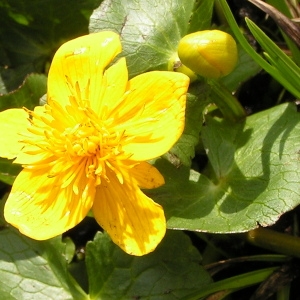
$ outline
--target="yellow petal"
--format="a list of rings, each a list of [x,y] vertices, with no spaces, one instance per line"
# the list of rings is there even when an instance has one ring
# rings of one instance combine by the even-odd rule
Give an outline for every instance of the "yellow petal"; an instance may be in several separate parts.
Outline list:
[[[43,150],[43,146],[45,147],[45,140],[47,140],[45,135],[45,131],[51,130],[58,122],[52,127],[47,126],[42,120],[37,117],[39,117],[50,122],[52,119],[49,115],[45,113],[47,108],[44,106],[36,106],[34,109],[34,113],[31,119],[32,126],[29,126],[28,130],[24,133],[24,140],[31,141],[31,144],[26,144],[22,150],[17,156],[17,157],[14,161],[14,163],[25,165],[28,164],[34,164],[43,161],[48,160],[52,157],[54,157],[52,152]]]
[[[49,71],[48,84],[48,100],[51,106],[51,100],[55,100],[63,106],[69,104],[69,96],[74,95],[77,99],[88,100],[96,102],[100,101],[106,87],[105,83],[103,89],[103,73],[105,69],[121,51],[121,44],[118,34],[108,31],[105,31],[80,37],[67,42],[59,48],[54,57]],[[93,109],[95,110],[94,103],[91,103]]]
[[[149,189],[156,188],[164,184],[165,182],[163,177],[160,173],[155,167],[150,164],[146,162],[141,162],[141,163],[135,166],[131,169],[130,168],[130,173],[129,175],[135,178],[139,187],[145,189]]]
[[[4,211],[4,215],[7,222],[18,228],[20,232],[34,239],[39,240],[48,239],[63,233],[77,224],[86,216],[92,205],[95,192],[94,186],[87,184],[87,182],[82,182],[78,195],[73,192],[71,185],[62,190],[57,183],[55,178],[49,178],[44,170],[38,172],[34,172],[24,169],[17,177],[15,181],[10,194],[5,205]]]
[[[25,145],[21,152],[19,153],[17,157],[14,161],[14,163],[25,165],[35,164],[40,162],[42,161],[46,161],[50,162],[54,159],[56,159],[51,153],[44,151],[41,150],[38,146],[34,145]]]
[[[162,207],[154,202],[144,194],[141,191],[137,186],[129,182],[125,182],[121,185],[116,177],[110,175],[110,183],[105,182],[98,187],[93,207],[93,212],[97,221],[108,233],[114,242],[128,254],[139,256],[147,254],[155,249],[165,235],[166,227],[166,223]]]
[[[127,85],[128,81],[128,72],[125,58],[122,58],[110,67],[105,71],[103,80],[102,85],[102,89],[103,93],[100,100],[99,98],[92,101],[93,105],[93,109],[100,117],[105,118],[107,115],[103,115],[119,105],[120,101],[122,101],[123,96],[126,90]]]
[[[128,138],[122,148],[125,152],[132,155],[130,159],[139,161],[148,160],[159,156],[165,153],[171,148],[181,135],[184,128],[185,118],[186,94],[189,83],[189,78],[184,74],[172,72],[155,71],[142,74],[130,80],[128,86],[127,96],[124,100],[111,114],[115,119],[115,130],[120,132],[124,131],[124,135]]]
[[[15,157],[19,154],[21,150],[25,145],[19,141],[23,139],[19,132],[24,132],[29,125],[28,114],[24,109],[9,109],[0,113],[0,156],[6,158],[11,159]]]

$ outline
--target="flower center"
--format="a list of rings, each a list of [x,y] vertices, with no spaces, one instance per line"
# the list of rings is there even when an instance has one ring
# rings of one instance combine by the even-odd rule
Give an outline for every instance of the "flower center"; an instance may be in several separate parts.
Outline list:
[[[78,124],[77,124],[72,128],[67,128],[63,134],[65,145],[65,155],[71,158],[72,162],[80,161],[82,165],[84,165],[86,177],[95,179],[98,186],[101,182],[101,177],[108,181],[109,181],[107,174],[107,168],[113,171],[122,183],[123,179],[119,169],[120,160],[124,159],[122,148],[122,141],[123,135],[114,132],[110,132],[101,122],[93,123],[90,119],[83,122]],[[78,163],[73,164],[78,166]]]
[[[64,134],[70,146],[69,150],[75,155],[80,156],[90,156],[96,154],[96,152],[100,150],[100,144],[101,140],[100,136],[101,134],[89,123],[84,124],[79,124],[75,126],[75,127],[71,129],[67,129]]]
[[[62,188],[71,185],[76,186],[79,179],[85,177],[90,180],[93,180],[95,185],[99,185],[103,179],[109,182],[109,173],[113,172],[120,182],[123,183],[122,169],[124,164],[124,160],[128,159],[131,155],[125,155],[121,148],[125,141],[125,133],[114,130],[113,120],[101,120],[89,107],[77,105],[67,107],[67,112],[56,103],[52,103],[51,107],[47,105],[42,113],[36,112],[29,112],[32,117],[32,126],[28,129],[32,134],[31,138],[23,142],[30,144],[29,151],[23,150],[29,154],[37,155],[42,158],[24,166],[31,169],[45,169],[49,177],[56,177],[62,181]]]

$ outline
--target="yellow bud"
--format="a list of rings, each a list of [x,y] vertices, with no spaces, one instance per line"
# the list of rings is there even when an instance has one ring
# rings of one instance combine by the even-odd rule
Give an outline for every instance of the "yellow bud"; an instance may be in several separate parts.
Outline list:
[[[209,78],[218,78],[227,75],[235,68],[238,58],[237,48],[236,43],[232,36],[224,32],[217,30],[206,30],[189,34],[182,38],[179,43],[178,52],[179,57],[182,63],[195,72],[200,75]]]

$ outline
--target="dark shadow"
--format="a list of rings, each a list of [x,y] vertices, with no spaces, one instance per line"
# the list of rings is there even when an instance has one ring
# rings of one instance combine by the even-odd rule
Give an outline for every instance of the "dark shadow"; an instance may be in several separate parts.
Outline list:
[[[276,180],[275,176],[280,176],[280,173],[284,171],[280,166],[284,167],[285,161],[283,156],[291,154],[285,152],[285,147],[286,144],[291,132],[299,122],[300,118],[295,114],[293,119],[291,113],[293,109],[296,113],[296,107],[290,103],[280,117],[274,123],[266,133],[265,137],[262,140],[262,145],[261,149],[257,149],[260,156],[254,157],[248,157],[253,160],[253,168],[257,165],[256,161],[259,159],[261,163],[261,175],[254,177],[247,176],[247,173],[241,171],[236,163],[231,174],[229,174],[228,180],[228,184],[231,190],[230,197],[226,197],[220,207],[221,211],[227,214],[230,213],[234,213],[243,209],[249,205],[262,193],[267,189],[271,190],[272,188],[279,189],[284,187],[270,186],[270,180]],[[278,168],[278,172],[273,172],[271,175],[270,165],[272,164],[274,168]],[[233,205],[232,204],[233,199],[236,201],[235,210],[232,210]],[[274,208],[273,208],[277,213],[281,213]],[[248,191],[247,195],[245,197],[245,191]],[[298,152],[296,148],[294,152]],[[278,166],[274,166],[277,162]],[[286,151],[291,151],[288,148]],[[271,159],[271,154],[273,151],[272,157]],[[278,156],[274,158],[275,154]]]

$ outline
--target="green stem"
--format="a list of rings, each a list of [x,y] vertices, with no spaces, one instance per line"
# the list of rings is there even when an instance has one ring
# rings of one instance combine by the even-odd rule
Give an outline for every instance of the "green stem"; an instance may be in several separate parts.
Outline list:
[[[287,284],[287,285],[281,288],[277,293],[277,295],[276,300],[287,300],[291,299],[290,296],[290,284]]]
[[[211,88],[211,95],[210,95],[212,100],[218,107],[222,113],[225,119],[235,122],[242,120],[246,117],[246,113],[244,109],[238,101],[221,83],[216,80],[211,79],[207,81]]]
[[[200,288],[202,289],[190,295],[181,299],[184,300],[198,300],[199,298],[206,297],[215,293],[222,291],[226,291],[226,295],[227,295],[233,292],[261,282],[270,276],[277,268],[276,267],[272,268],[268,268],[250,272],[212,283]]]
[[[281,233],[269,229],[261,228],[257,228],[259,229],[252,230],[247,233],[247,240],[251,243],[255,245],[269,250],[288,255],[300,258],[300,238]]]

